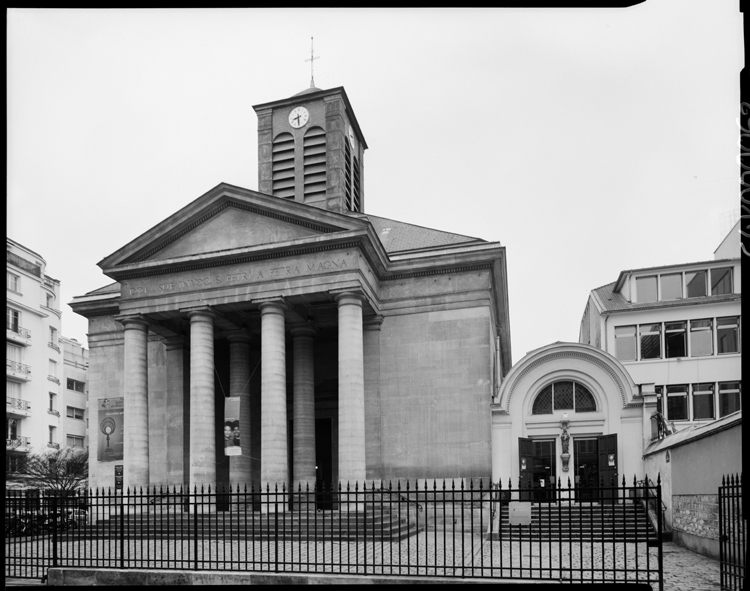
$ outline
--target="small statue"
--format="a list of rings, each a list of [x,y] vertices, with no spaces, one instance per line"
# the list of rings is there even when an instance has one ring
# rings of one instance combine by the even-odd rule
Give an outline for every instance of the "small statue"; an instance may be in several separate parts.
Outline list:
[[[563,430],[561,437],[562,445],[562,453],[567,454],[569,449],[569,443],[570,437],[568,433],[566,426]]]

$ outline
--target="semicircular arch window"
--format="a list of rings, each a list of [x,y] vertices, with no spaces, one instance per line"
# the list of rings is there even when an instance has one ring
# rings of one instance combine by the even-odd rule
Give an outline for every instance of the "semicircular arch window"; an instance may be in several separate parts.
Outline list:
[[[577,382],[566,380],[552,383],[544,387],[537,395],[532,406],[532,415],[552,414],[553,410],[571,410],[575,412],[596,412],[596,403],[594,397],[586,387]]]

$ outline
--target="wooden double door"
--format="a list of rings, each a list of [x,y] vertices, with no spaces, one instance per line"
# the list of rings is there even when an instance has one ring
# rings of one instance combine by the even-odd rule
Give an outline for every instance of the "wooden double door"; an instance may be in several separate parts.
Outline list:
[[[612,502],[617,496],[617,434],[611,434],[594,437],[574,439],[572,462],[576,501]],[[519,499],[537,502],[555,502],[557,498],[557,439],[539,439],[519,438],[519,484],[520,490]],[[565,482],[561,482],[563,489],[567,488],[567,477]]]

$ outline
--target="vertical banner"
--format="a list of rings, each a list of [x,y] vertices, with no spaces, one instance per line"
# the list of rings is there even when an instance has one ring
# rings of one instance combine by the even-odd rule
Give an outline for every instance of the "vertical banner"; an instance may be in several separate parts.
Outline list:
[[[98,400],[98,450],[97,459],[100,461],[106,461],[123,460],[124,398],[106,398]]]
[[[226,456],[238,455],[242,455],[242,451],[240,443],[240,415],[241,397],[229,397],[225,399],[225,406],[223,430],[224,450]]]

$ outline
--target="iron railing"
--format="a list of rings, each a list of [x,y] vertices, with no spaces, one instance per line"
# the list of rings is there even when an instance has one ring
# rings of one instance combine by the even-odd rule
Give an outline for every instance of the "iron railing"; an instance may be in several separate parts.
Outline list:
[[[649,582],[663,587],[660,534],[649,528],[636,494],[637,486],[609,486],[586,491],[611,502],[597,503],[577,501],[583,490],[557,484],[555,501],[526,502],[517,500],[529,491],[479,479],[466,481],[374,482],[333,487],[301,486],[291,492],[284,487],[234,487],[217,491],[207,487],[161,487],[120,491],[95,491],[59,498],[41,499],[36,518],[28,515],[20,501],[6,498],[6,523],[17,524],[6,532],[5,577],[44,577],[50,567],[286,572],[464,578],[533,579],[572,582]],[[531,525],[511,525],[508,510],[516,501],[531,508]]]
[[[720,577],[722,590],[741,590],[745,576],[746,540],[747,531],[742,506],[742,484],[740,475],[722,476],[722,483],[719,489],[719,534],[720,556]]]
[[[6,329],[11,331],[26,339],[31,339],[31,334],[29,330],[20,326],[16,323],[10,322],[6,320]]]
[[[16,409],[23,411],[31,411],[31,404],[27,401],[22,399],[12,398],[6,398],[6,407],[8,407],[12,410]]]
[[[11,359],[6,359],[6,369],[10,369],[12,371],[10,372],[26,375],[30,374],[31,370],[30,366]]]

